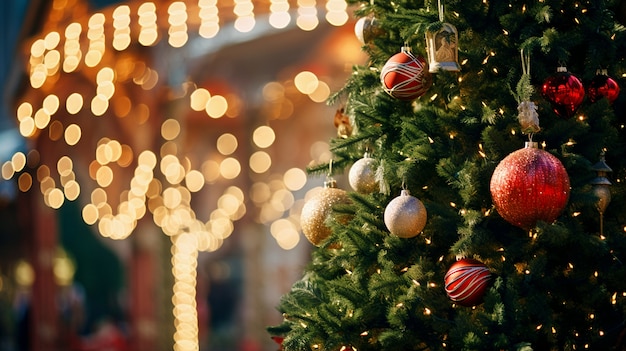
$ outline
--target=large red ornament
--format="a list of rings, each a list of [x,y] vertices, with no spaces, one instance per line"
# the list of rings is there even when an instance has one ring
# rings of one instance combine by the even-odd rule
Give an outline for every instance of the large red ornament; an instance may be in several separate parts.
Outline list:
[[[613,103],[617,98],[620,92],[619,84],[614,80],[606,75],[606,70],[603,70],[596,75],[589,83],[587,86],[587,94],[591,102],[595,102],[605,97],[610,102],[608,103]]]
[[[423,57],[413,55],[408,47],[403,47],[401,52],[396,54],[390,58],[382,68],[380,76],[381,82],[385,91],[392,96],[398,99],[410,101],[419,97],[426,93],[432,84],[432,77],[429,72],[428,65]]]
[[[482,263],[474,259],[464,258],[454,263],[449,269],[444,278],[445,286],[445,290],[449,298],[456,303],[462,306],[469,307],[477,305],[481,303],[487,288],[492,278],[490,270]]]
[[[493,202],[498,212],[505,220],[514,225],[527,230],[535,226],[538,221],[553,222],[561,213],[569,200],[570,184],[568,175],[560,160],[548,152],[537,148],[536,143],[527,143],[526,147],[510,154],[501,161],[495,169],[491,179],[490,189]]]
[[[569,118],[573,116],[583,101],[585,94],[585,90],[580,80],[575,76],[568,72],[565,67],[559,67],[556,74],[547,78],[544,82],[541,89],[541,93],[547,101],[549,101],[555,113],[562,117]]]

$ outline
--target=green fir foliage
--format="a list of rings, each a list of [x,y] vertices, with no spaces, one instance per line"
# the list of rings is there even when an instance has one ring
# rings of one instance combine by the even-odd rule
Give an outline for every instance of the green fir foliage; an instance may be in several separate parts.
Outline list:
[[[625,350],[626,318],[626,99],[623,92],[613,104],[606,99],[593,102],[586,98],[573,117],[558,116],[540,93],[543,81],[563,65],[587,86],[600,67],[625,88],[626,64],[625,1],[561,0],[526,1],[443,0],[445,21],[457,28],[460,72],[439,71],[432,74],[433,86],[422,96],[412,101],[398,100],[383,91],[379,76],[384,63],[404,45],[409,45],[413,53],[427,57],[425,32],[442,28],[436,0],[348,1],[355,9],[355,17],[375,16],[381,30],[362,49],[370,56],[366,63],[354,66],[350,79],[328,102],[344,107],[355,131],[350,136],[331,140],[333,174],[343,173],[366,152],[378,161],[381,190],[368,195],[349,191],[351,203],[334,207],[334,215],[350,218],[348,222],[328,221],[333,234],[314,251],[301,279],[282,298],[277,308],[285,317],[282,324],[268,328],[270,334],[285,337],[282,347],[286,351],[509,350]],[[490,192],[490,178],[500,160],[523,146],[530,138],[561,161],[569,175],[571,190],[567,206],[554,223],[539,222],[531,229],[522,229],[505,221],[494,207]],[[492,280],[479,305],[465,307],[450,301],[444,289],[444,275],[459,257],[474,258],[484,263],[492,273]],[[428,211],[427,223],[420,235],[402,239],[389,233],[384,222],[385,206],[404,189],[422,201]],[[612,170],[608,175],[612,199],[601,217],[592,181],[598,175],[592,168],[603,154]],[[518,120],[517,106],[522,100],[536,103],[541,130],[533,135],[524,134]],[[309,167],[310,174],[328,174],[328,163]],[[523,73],[520,51],[530,56],[530,72]]]

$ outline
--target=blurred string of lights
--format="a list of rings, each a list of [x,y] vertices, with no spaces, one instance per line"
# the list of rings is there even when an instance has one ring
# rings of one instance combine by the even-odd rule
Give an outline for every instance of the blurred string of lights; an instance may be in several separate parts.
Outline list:
[[[253,183],[248,194],[235,185],[225,187],[208,221],[200,221],[192,207],[192,194],[201,190],[204,185],[241,178],[242,161],[234,155],[240,142],[234,134],[224,132],[214,141],[221,158],[208,158],[195,170],[187,156],[180,155],[176,143],[182,128],[177,119],[165,119],[160,126],[161,150],[137,149],[110,136],[98,139],[88,171],[92,190],[88,195],[80,191],[87,187],[78,180],[74,159],[68,155],[60,156],[55,164],[42,164],[40,151],[17,152],[1,166],[4,180],[16,179],[20,191],[26,192],[38,184],[46,206],[57,210],[66,202],[83,198],[82,217],[85,223],[95,226],[102,236],[113,239],[126,239],[137,226],[137,221],[150,213],[154,222],[172,241],[174,284],[175,350],[198,350],[197,317],[195,310],[195,279],[198,251],[216,251],[234,230],[234,223],[246,214],[245,196],[259,209],[257,221],[269,226],[272,235],[283,249],[290,249],[298,245],[300,228],[297,216],[304,202],[316,189],[309,191],[304,199],[296,201],[292,193],[305,187],[308,178],[303,170],[294,167],[281,174],[270,174],[272,159],[268,150],[276,139],[275,131],[268,125],[258,126],[251,135],[255,150],[249,157],[249,169],[256,174],[269,174],[268,180]],[[324,8],[326,21],[334,26],[342,26],[349,20],[345,0],[326,0],[325,8],[315,0],[270,0],[269,5],[251,0],[237,0],[226,6],[214,0],[198,0],[192,4],[188,1],[134,3],[117,6],[112,12],[92,14],[86,23],[73,22],[62,28],[51,29],[31,43],[27,68],[32,89],[42,91],[46,84],[52,85],[63,75],[77,74],[85,67],[96,74],[83,74],[95,82],[96,91],[75,91],[62,98],[51,92],[40,101],[22,101],[17,107],[16,116],[21,136],[34,139],[47,136],[51,141],[64,143],[67,149],[82,147],[84,127],[77,118],[73,124],[54,117],[58,113],[72,116],[90,114],[95,118],[109,118],[110,109],[119,118],[134,118],[138,124],[148,123],[151,113],[149,107],[140,103],[136,105],[124,94],[122,85],[131,82],[147,92],[159,83],[159,72],[142,62],[133,62],[131,70],[124,63],[124,56],[108,61],[107,56],[131,49],[134,40],[143,47],[156,46],[162,39],[174,48],[184,47],[193,28],[201,38],[214,38],[227,20],[241,33],[252,31],[256,24],[255,6],[262,6],[270,25],[277,29],[285,28],[294,20],[300,30],[311,31],[319,25],[319,11]],[[189,96],[189,107],[195,111],[204,111],[209,119],[237,118],[230,112],[238,97],[218,95],[203,88],[195,88]],[[323,103],[331,92],[328,85],[311,72],[303,71],[294,76],[292,83],[300,94],[308,95],[313,102]],[[263,96],[268,106],[279,105],[275,118],[284,118],[293,112],[293,105],[287,100],[284,83],[270,82],[263,87]],[[107,192],[119,172],[132,170],[130,184],[120,195]],[[317,142],[310,149],[312,159],[324,161],[330,157],[327,143]],[[52,9],[70,9],[77,4],[77,0],[53,0]],[[105,62],[115,62],[110,68]]]

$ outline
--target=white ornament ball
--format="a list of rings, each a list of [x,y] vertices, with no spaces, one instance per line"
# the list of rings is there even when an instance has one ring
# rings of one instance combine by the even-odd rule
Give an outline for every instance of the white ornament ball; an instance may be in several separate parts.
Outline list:
[[[376,174],[377,162],[374,158],[366,156],[356,161],[352,166],[349,172],[349,183],[352,188],[359,193],[368,194],[376,191],[379,187],[378,181],[376,179]]]
[[[424,228],[427,220],[427,212],[425,207],[419,199],[410,195],[408,190],[402,190],[401,195],[391,200],[385,209],[384,214],[384,222],[391,234],[395,235],[402,238],[409,238],[417,236]]]

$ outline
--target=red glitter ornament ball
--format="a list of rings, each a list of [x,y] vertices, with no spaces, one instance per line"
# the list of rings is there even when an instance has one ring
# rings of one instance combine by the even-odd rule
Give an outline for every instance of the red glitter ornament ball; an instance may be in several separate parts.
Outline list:
[[[535,143],[527,143],[526,147],[510,154],[501,161],[495,169],[490,182],[490,189],[493,202],[499,214],[508,222],[523,229],[527,230],[535,226],[538,221],[553,222],[561,213],[569,200],[570,184],[568,175],[560,160],[548,152],[537,148]]]
[[[445,290],[449,298],[456,303],[462,306],[469,307],[477,305],[481,303],[487,288],[492,278],[490,270],[481,262],[474,259],[464,258],[454,263],[449,269],[444,278],[445,286]]]
[[[429,72],[428,65],[423,57],[413,55],[408,47],[403,47],[401,52],[396,54],[390,58],[382,68],[380,78],[383,87],[386,92],[397,99],[410,101],[419,97],[425,94],[432,84],[432,77]]]
[[[591,102],[595,102],[605,97],[610,102],[608,103],[613,103],[617,98],[620,92],[619,84],[613,79],[609,77],[605,74],[597,74],[589,83],[587,86],[587,94]]]
[[[559,67],[556,74],[547,78],[544,82],[541,89],[541,93],[544,97],[551,105],[555,113],[562,117],[569,118],[573,116],[583,101],[585,94],[585,90],[582,84],[578,78],[567,71],[566,67]]]

